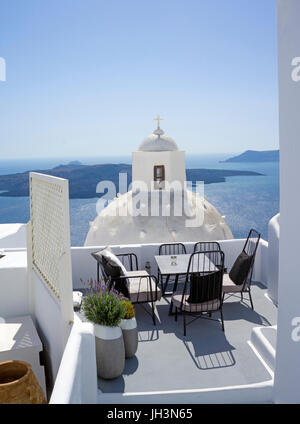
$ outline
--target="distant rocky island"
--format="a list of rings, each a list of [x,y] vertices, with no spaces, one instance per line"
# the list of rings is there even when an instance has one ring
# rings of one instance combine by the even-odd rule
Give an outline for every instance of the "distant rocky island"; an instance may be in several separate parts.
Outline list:
[[[68,179],[69,181],[69,197],[73,199],[78,198],[90,198],[101,197],[102,194],[96,194],[96,185],[101,181],[108,180],[114,182],[119,191],[119,173],[126,173],[128,182],[130,185],[132,177],[132,167],[128,164],[114,164],[92,165],[85,165],[75,162],[65,165],[61,165],[49,170],[34,170],[37,172]],[[186,169],[187,181],[197,182],[195,181],[204,181],[205,184],[225,182],[227,177],[236,176],[259,176],[264,175],[259,173],[250,171],[227,170],[213,169]],[[18,197],[29,196],[29,171],[26,172],[0,176],[0,196],[5,197]]]
[[[262,151],[248,150],[243,153],[237,156],[230,158],[226,160],[220,161],[222,163],[231,163],[236,162],[234,163],[249,162],[278,162],[279,160],[279,150]]]

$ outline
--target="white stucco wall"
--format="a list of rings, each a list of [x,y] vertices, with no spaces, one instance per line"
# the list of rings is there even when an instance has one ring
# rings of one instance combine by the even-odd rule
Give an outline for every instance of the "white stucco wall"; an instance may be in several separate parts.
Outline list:
[[[279,222],[280,214],[278,214],[270,220],[268,228],[268,240],[269,244],[268,253],[268,295],[277,306],[278,300],[278,290],[279,268],[279,244],[280,226]]]
[[[97,396],[98,392],[97,381],[96,355],[95,350],[95,341],[93,329],[93,325],[88,323],[82,323],[75,319],[63,356],[59,369],[57,377],[50,401],[51,404],[90,404],[97,403]]]
[[[65,346],[64,339],[64,324],[60,306],[57,300],[50,291],[40,279],[36,273],[32,272],[33,295],[34,309],[34,320],[36,325],[44,347],[51,377],[54,381],[56,377]]]
[[[299,265],[299,247],[300,231],[299,218],[300,202],[299,191],[300,123],[299,115],[300,105],[300,59],[294,60],[300,57],[300,27],[299,23],[300,17],[300,0],[277,0],[278,12],[278,52],[279,74],[279,110],[280,132],[280,235],[279,262],[278,313],[277,339],[274,398],[276,402],[285,403],[300,403],[300,288]],[[294,63],[298,63],[298,68]]]
[[[0,224],[0,249],[5,248],[26,248],[26,224],[13,223],[15,224]]]
[[[165,180],[171,183],[174,181],[179,181],[182,185],[186,179],[185,164],[185,151],[174,151],[152,152],[137,151],[132,153],[132,181],[143,181],[147,184],[149,191],[150,189],[154,174],[154,166],[159,165],[165,165]]]
[[[27,254],[25,250],[6,249],[4,257],[0,259],[0,318],[7,318],[29,314],[29,299],[27,275]]]

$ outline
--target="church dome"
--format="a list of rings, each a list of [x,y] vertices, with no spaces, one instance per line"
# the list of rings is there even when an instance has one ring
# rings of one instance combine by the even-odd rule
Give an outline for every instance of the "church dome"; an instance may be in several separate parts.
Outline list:
[[[151,152],[172,151],[177,151],[178,149],[177,145],[172,138],[165,135],[163,130],[160,127],[160,120],[163,119],[159,116],[154,119],[158,121],[158,126],[156,130],[150,135],[143,140],[139,147],[139,151]]]
[[[187,217],[184,212],[183,216],[173,216],[175,214],[154,216],[149,215],[145,216],[136,216],[131,213],[131,208],[133,196],[132,190],[114,199],[104,208],[90,225],[90,228],[85,241],[85,246],[98,246],[127,244],[148,243],[198,242],[202,240],[209,241],[232,239],[233,236],[224,218],[219,213],[212,204],[211,204],[198,193],[187,190],[187,209],[194,211],[201,206],[203,213],[203,221],[202,225],[195,227],[190,227],[186,226],[186,221]],[[148,207],[152,208],[149,202]]]

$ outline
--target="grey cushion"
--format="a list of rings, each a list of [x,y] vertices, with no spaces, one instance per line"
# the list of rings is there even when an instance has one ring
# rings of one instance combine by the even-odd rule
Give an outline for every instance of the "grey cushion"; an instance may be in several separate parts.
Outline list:
[[[220,307],[220,300],[218,299],[211,300],[206,302],[198,303],[192,304],[194,303],[189,303],[188,300],[189,295],[184,295],[183,306],[182,304],[182,309],[183,311],[196,313],[197,312],[204,312],[215,311],[219,309]],[[175,292],[172,297],[172,301],[175,307],[179,308],[181,307],[182,297],[182,293],[176,292]]]
[[[139,271],[128,271],[127,273],[129,284],[129,299],[133,302],[151,302],[151,296],[150,283],[147,271],[143,271],[137,270]],[[151,279],[152,292],[154,301],[160,300],[162,295],[160,290],[157,286],[157,297],[155,297],[156,293],[156,285],[155,280]],[[139,278],[129,278],[135,276],[142,276]],[[147,278],[143,278],[144,275]]]
[[[242,292],[244,286],[242,285],[236,285],[230,278],[229,274],[224,274],[223,277],[223,293],[231,293]]]

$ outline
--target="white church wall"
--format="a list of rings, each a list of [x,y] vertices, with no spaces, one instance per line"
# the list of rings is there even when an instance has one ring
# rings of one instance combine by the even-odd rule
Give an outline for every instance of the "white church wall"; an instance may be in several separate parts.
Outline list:
[[[174,181],[180,181],[182,185],[186,179],[185,168],[185,151],[173,151],[151,152],[145,152],[139,151],[132,153],[132,181],[142,181],[146,183],[149,190],[151,187],[151,183],[153,180],[154,166],[159,165],[165,165],[165,180],[170,183]]]

